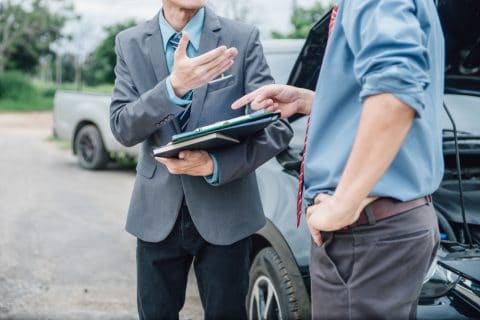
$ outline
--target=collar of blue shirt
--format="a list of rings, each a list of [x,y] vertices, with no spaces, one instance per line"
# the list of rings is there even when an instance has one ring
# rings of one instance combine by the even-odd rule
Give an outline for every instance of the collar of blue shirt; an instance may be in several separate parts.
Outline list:
[[[192,18],[184,28],[181,32],[187,32],[190,38],[190,42],[197,51],[199,48],[201,36],[203,29],[205,14],[205,8],[201,8]],[[174,28],[173,28],[164,17],[163,8],[160,15],[159,13],[159,20],[160,28],[163,40],[163,47],[166,52],[167,49],[168,41],[176,32]]]

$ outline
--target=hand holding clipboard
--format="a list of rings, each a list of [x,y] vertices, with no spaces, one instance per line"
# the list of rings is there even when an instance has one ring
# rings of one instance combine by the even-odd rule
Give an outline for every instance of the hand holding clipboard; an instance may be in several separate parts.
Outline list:
[[[243,139],[262,130],[272,123],[279,119],[280,115],[279,113],[264,111],[259,111],[252,114],[218,122],[210,125],[195,129],[194,131],[179,134],[172,137],[172,141],[168,144],[159,148],[153,150],[154,157],[176,157],[180,151],[187,150],[206,150],[215,149],[238,143]]]

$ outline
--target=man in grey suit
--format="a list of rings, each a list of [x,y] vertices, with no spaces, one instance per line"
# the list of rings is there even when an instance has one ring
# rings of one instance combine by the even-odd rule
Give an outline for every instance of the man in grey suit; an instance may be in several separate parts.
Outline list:
[[[127,231],[137,237],[137,293],[140,319],[176,319],[184,303],[188,271],[193,261],[205,314],[207,319],[233,319],[246,317],[245,298],[248,287],[249,258],[251,250],[250,236],[265,224],[255,173],[255,169],[284,149],[293,135],[287,122],[278,121],[236,146],[212,151],[190,151],[181,153],[178,159],[154,159],[151,148],[167,144],[174,134],[218,121],[245,114],[246,109],[230,110],[230,104],[243,95],[273,81],[260,44],[258,30],[251,26],[219,17],[210,9],[205,7],[205,0],[163,0],[163,9],[151,21],[121,32],[116,39],[117,64],[115,69],[117,77],[111,105],[111,129],[118,141],[127,146],[142,144],[126,227]]]

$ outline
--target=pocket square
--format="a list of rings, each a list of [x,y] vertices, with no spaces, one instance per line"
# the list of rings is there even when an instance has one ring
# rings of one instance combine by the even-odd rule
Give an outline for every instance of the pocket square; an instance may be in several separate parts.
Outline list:
[[[230,75],[224,76],[223,75],[209,82],[208,84],[212,84],[217,83],[223,81],[225,81],[233,77],[233,76],[231,73]]]

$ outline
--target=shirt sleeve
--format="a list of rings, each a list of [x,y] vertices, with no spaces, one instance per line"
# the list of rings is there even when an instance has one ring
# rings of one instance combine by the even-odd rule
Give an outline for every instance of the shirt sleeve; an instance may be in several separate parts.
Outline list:
[[[218,165],[218,161],[215,156],[211,153],[210,154],[214,164],[214,171],[212,175],[204,177],[204,178],[209,184],[214,185],[218,184],[219,178]]]
[[[341,21],[347,41],[354,55],[354,71],[356,79],[361,86],[360,98],[362,102],[369,96],[384,93],[391,93],[416,111],[416,115],[420,118],[425,107],[425,90],[430,82],[428,71],[430,67],[427,47],[427,37],[416,14],[416,7],[413,0],[347,0],[344,7],[345,11]]]
[[[175,104],[178,106],[185,106],[191,103],[192,101],[190,92],[188,93],[182,98],[177,97],[175,93],[169,77],[166,80],[166,85],[168,96],[169,99],[171,103]]]

